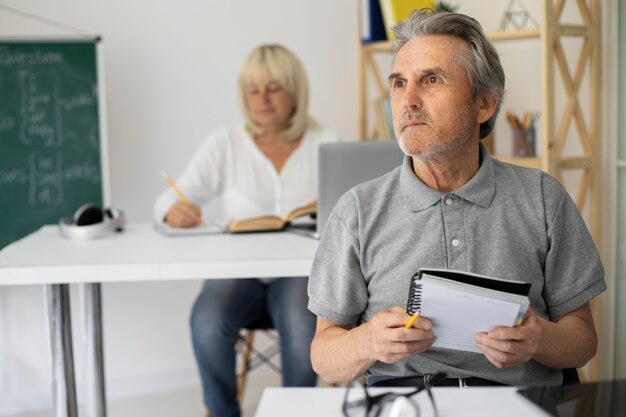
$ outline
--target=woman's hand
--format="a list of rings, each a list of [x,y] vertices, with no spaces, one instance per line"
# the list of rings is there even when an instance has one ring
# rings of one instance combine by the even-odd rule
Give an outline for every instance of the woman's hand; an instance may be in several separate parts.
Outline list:
[[[179,201],[174,204],[165,217],[165,222],[172,227],[183,228],[196,226],[202,223],[202,220],[200,207],[192,203],[186,204],[180,201]]]

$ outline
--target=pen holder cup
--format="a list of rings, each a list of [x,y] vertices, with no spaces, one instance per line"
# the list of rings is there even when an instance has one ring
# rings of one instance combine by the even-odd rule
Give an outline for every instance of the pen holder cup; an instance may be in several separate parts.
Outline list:
[[[533,157],[536,155],[535,150],[535,129],[536,128],[532,127],[527,129],[513,128],[513,143],[514,141],[513,153],[515,157]]]

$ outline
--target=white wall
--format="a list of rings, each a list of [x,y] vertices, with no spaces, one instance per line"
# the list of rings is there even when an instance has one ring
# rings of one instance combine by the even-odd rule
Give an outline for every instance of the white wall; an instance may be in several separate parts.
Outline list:
[[[165,186],[159,172],[163,169],[174,176],[179,174],[204,135],[222,125],[236,123],[241,120],[236,95],[236,77],[244,57],[259,43],[282,43],[299,55],[309,75],[311,90],[310,112],[320,123],[336,130],[342,138],[356,139],[356,3],[351,0],[212,0],[160,1],[0,0],[1,4],[102,36],[105,56],[110,165],[111,200],[113,205],[124,209],[130,221],[150,221],[153,200]],[[106,375],[110,396],[130,395],[141,392],[197,383],[187,323],[190,306],[200,284],[200,282],[112,284],[103,287]],[[0,415],[23,410],[50,407],[48,355],[41,288],[32,287],[0,288]],[[67,35],[71,33],[17,16],[0,9],[0,36],[31,35]],[[80,323],[74,323],[78,361],[80,357]]]

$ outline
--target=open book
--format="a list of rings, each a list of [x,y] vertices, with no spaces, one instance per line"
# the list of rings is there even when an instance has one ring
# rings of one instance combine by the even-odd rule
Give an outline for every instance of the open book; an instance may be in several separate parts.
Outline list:
[[[317,211],[317,202],[313,201],[305,206],[299,207],[291,211],[284,216],[268,215],[239,219],[234,219],[229,222],[227,230],[232,233],[281,230],[295,219],[301,217],[308,215],[315,215]]]
[[[529,305],[528,295],[531,284],[464,272],[441,269],[421,269],[412,277],[407,304],[407,313],[411,315],[417,312],[422,316],[431,320],[436,340],[433,346],[436,347],[483,353],[474,343],[475,332],[487,332],[497,326],[514,326],[520,324]]]

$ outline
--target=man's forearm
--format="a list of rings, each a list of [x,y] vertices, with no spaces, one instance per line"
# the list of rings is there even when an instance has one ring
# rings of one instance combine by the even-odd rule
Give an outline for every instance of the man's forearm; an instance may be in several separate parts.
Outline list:
[[[315,336],[311,348],[311,358],[314,370],[318,374],[328,383],[335,383],[347,381],[360,376],[375,363],[375,359],[366,359],[363,353],[364,349],[364,340],[362,336],[367,324],[365,324],[350,330],[338,327],[330,327],[320,332]]]
[[[597,337],[589,307],[586,305],[554,322],[542,320],[543,333],[543,340],[537,352],[533,358],[537,361],[545,365],[556,369],[582,367],[597,353]]]

